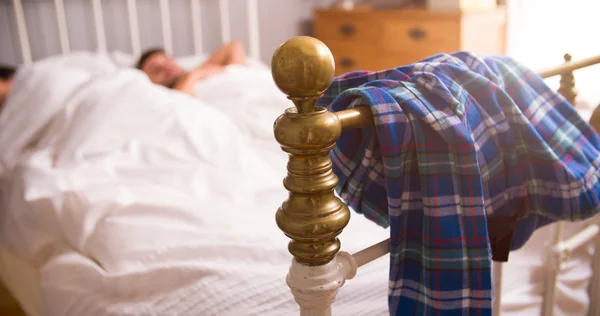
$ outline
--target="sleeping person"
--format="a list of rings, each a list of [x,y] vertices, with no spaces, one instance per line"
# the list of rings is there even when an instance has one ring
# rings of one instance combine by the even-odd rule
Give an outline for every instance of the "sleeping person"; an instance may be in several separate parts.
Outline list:
[[[224,71],[225,67],[233,64],[242,65],[246,65],[246,55],[243,47],[239,41],[233,41],[217,49],[203,64],[188,72],[178,65],[172,57],[168,56],[163,49],[152,49],[144,52],[137,63],[136,67],[146,73],[151,81],[156,84],[162,85],[191,95],[194,94],[194,88],[196,83],[207,78]]]

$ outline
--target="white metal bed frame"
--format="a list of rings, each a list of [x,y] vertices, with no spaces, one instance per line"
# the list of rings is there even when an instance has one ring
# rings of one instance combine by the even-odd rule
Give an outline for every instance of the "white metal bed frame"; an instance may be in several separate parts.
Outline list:
[[[260,55],[260,43],[258,9],[258,0],[245,0],[247,9],[246,13],[249,42],[249,53],[252,58],[259,59]],[[33,63],[31,47],[23,5],[23,0],[12,0],[19,38],[20,49],[24,64],[29,64]],[[122,0],[127,2],[128,27],[133,55],[137,55],[142,52],[137,7],[137,0]],[[67,21],[67,17],[63,0],[53,0],[60,44],[62,54],[69,54],[71,50]],[[101,52],[107,52],[107,45],[106,30],[102,10],[102,0],[90,0],[92,5],[96,42],[96,51]],[[203,45],[203,31],[201,25],[201,2],[206,0],[188,0],[191,7],[192,30],[194,47],[194,54],[200,54],[205,53]],[[169,0],[158,0],[159,4],[162,35],[162,41],[166,52],[170,54],[173,52],[173,36],[171,28],[171,21]],[[219,6],[219,13],[221,34],[220,35],[222,43],[227,43],[231,41],[231,21],[229,0],[218,0]]]
[[[385,240],[352,255],[345,252],[339,252],[336,259],[326,265],[313,267],[305,266],[293,261],[287,280],[297,301],[301,307],[300,315],[331,315],[331,305],[339,288],[343,285],[345,280],[353,278],[358,268],[388,253],[389,240]],[[562,240],[562,224],[556,222],[552,245],[548,250],[548,270],[543,301],[542,316],[552,316],[556,298],[557,281],[562,265],[574,250],[591,242],[595,243],[596,249],[600,249],[600,219],[598,219],[576,235],[566,240]],[[22,57],[25,64],[33,63],[30,43],[22,0],[12,0],[17,26]],[[260,53],[259,23],[258,14],[258,0],[245,0],[247,5],[249,48],[250,55],[258,60]],[[102,9],[102,0],[90,0],[92,5],[96,39],[96,51],[107,52],[107,41]],[[62,54],[69,54],[71,50],[66,14],[63,0],[54,0],[55,11]],[[589,315],[594,316],[600,315],[600,251],[596,251],[593,260],[594,275],[590,287],[590,304]],[[133,54],[142,53],[137,8],[137,0],[127,0],[127,7],[131,45]],[[194,49],[195,54],[204,53],[202,40],[201,15],[201,0],[190,0]],[[173,49],[169,0],[159,0],[163,46],[167,53],[172,53]],[[229,0],[218,0],[220,10],[221,42],[226,43],[231,40],[231,21],[229,9]],[[493,275],[496,296],[493,303],[495,316],[500,316],[502,280],[502,263],[493,262]]]

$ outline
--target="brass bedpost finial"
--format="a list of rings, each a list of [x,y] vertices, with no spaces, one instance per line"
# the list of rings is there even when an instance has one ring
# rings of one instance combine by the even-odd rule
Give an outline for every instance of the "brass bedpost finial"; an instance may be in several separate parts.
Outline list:
[[[281,91],[287,95],[293,101],[297,108],[299,113],[306,113],[314,111],[314,105],[317,100],[329,87],[333,81],[335,69],[333,56],[327,46],[316,38],[305,36],[299,36],[290,39],[277,48],[271,61],[273,79]]]
[[[274,130],[275,137],[285,152],[289,153],[288,172],[283,184],[290,193],[288,198],[277,211],[276,218],[277,226],[291,239],[288,249],[297,261],[305,265],[323,265],[332,260],[341,247],[337,237],[348,223],[350,216],[349,208],[334,194],[334,189],[339,180],[333,172],[329,152],[334,146],[341,133],[341,123],[336,115],[324,108],[314,106],[317,101],[331,84],[334,76],[334,62],[332,54],[325,44],[314,38],[300,35],[289,40],[276,49],[272,59],[272,75],[276,84],[294,103],[296,107],[289,108],[275,121]]]
[[[577,90],[575,87],[575,83],[574,74],[571,70],[560,75],[560,85],[558,91],[563,96],[575,107],[576,98],[578,94]],[[565,63],[571,62],[572,56],[568,53],[563,56]]]

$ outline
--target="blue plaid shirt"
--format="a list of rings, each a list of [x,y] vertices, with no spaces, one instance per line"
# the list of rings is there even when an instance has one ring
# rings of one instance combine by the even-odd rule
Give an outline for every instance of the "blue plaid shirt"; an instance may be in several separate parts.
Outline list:
[[[371,107],[375,125],[371,128],[344,131],[331,155],[335,173],[340,179],[337,191],[350,207],[381,226],[390,227],[389,309],[391,315],[491,315],[493,291],[492,287],[490,242],[486,218],[513,216],[519,207],[525,207],[526,213],[518,222],[512,244],[513,250],[522,246],[536,229],[557,220],[583,220],[598,213],[600,184],[598,180],[600,161],[600,138],[563,97],[549,88],[537,74],[507,57],[479,57],[466,51],[450,54],[439,54],[410,65],[378,72],[352,72],[337,78],[318,104],[334,111],[361,106]]]

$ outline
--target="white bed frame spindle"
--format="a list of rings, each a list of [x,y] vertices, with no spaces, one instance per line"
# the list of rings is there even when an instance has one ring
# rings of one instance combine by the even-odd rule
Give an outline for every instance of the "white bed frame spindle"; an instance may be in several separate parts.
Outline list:
[[[94,18],[96,38],[97,46],[97,50],[100,52],[107,52],[107,43],[106,39],[104,22],[102,8],[101,0],[92,0],[92,5]]]
[[[492,266],[493,290],[494,291],[492,315],[495,316],[500,316],[501,304],[502,283],[503,269],[503,262],[492,262]]]
[[[131,42],[131,46],[133,54],[137,55],[141,53],[141,42],[139,32],[139,28],[137,6],[137,0],[127,0],[127,6],[129,26],[130,36]]]
[[[32,56],[29,37],[27,27],[23,6],[21,0],[13,0],[13,5],[15,13],[16,20],[20,43],[21,53],[23,58],[23,62],[27,65],[32,63]]]
[[[258,0],[247,0],[248,29],[250,45],[250,55],[256,59],[260,59],[259,36]]]
[[[59,38],[63,55],[70,53],[70,43],[66,15],[63,0],[55,0],[54,3],[55,10],[58,26]]]
[[[595,250],[592,265],[593,276],[591,280],[590,291],[590,306],[589,315],[600,315],[600,236],[597,236],[595,240]],[[600,220],[598,224],[600,226]]]
[[[553,246],[560,244],[562,237],[563,224],[561,222],[554,224],[553,237],[550,245],[548,245],[547,252],[548,258],[546,268],[545,295],[543,300],[542,315],[547,316],[552,316],[556,298],[556,288],[558,280],[558,276],[560,272],[562,264],[560,263],[565,259],[563,253],[555,251]]]
[[[229,0],[219,0],[220,18],[221,35],[222,43],[227,43],[231,41],[230,16],[229,18],[230,13],[229,6]]]
[[[173,54],[173,45],[171,29],[170,9],[169,4],[169,0],[160,0],[160,4],[161,22],[162,28],[163,42],[164,48],[167,54]]]
[[[203,53],[202,33],[201,18],[201,11],[200,0],[190,0],[191,14],[191,18],[193,25],[192,31],[193,33],[194,53],[199,55],[199,54]]]

